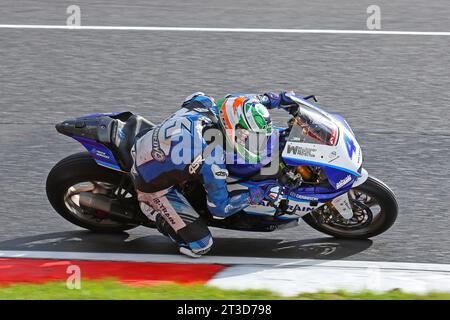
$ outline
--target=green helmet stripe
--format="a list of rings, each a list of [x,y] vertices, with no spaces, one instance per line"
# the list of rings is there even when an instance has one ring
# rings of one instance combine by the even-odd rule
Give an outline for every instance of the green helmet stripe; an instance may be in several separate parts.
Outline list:
[[[250,129],[252,128],[246,115],[247,112],[249,107],[248,106],[247,104],[244,104],[242,112],[242,117],[241,115],[242,123],[240,120],[240,124],[246,129]]]
[[[252,130],[256,132],[259,132],[261,128],[255,120],[255,116],[257,116],[254,111],[255,111],[252,107],[248,112],[252,114],[248,117]]]
[[[255,164],[253,163],[258,163],[261,159],[261,155],[257,155],[244,148],[243,146],[236,144],[236,150],[241,157],[243,159],[248,163]]]

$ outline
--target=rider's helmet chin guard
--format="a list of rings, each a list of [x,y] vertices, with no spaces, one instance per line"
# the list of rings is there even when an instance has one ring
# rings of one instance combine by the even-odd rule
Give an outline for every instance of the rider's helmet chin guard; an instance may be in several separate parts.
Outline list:
[[[267,142],[272,133],[272,124],[269,112],[266,107],[257,101],[245,97],[238,97],[234,98],[228,98],[218,104],[219,116],[219,120],[225,131],[227,146],[231,148],[244,163],[259,163],[267,153]]]

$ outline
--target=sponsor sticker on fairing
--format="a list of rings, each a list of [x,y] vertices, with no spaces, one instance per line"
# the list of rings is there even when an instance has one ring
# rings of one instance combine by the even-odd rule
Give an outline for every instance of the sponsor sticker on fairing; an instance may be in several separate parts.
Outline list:
[[[308,157],[311,158],[315,158],[316,156],[315,152],[317,152],[317,150],[316,148],[312,148],[299,146],[288,144],[287,147],[287,153],[290,154],[298,156]]]
[[[304,200],[314,201],[318,201],[319,199],[316,197],[308,196],[296,193],[297,192],[291,191],[289,194],[289,196]]]
[[[336,183],[336,189],[339,189],[347,184],[351,181],[352,177],[351,175],[347,175],[345,178]]]

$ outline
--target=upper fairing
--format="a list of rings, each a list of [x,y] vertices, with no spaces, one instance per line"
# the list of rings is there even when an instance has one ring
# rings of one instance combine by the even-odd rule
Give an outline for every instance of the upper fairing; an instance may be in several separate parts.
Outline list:
[[[324,118],[324,122],[332,122],[337,130],[337,138],[329,143],[315,143],[310,139],[301,139],[302,129],[297,129],[293,128],[282,154],[284,161],[289,165],[316,165],[343,171],[357,177],[360,176],[359,170],[362,163],[362,157],[361,148],[349,126],[342,117],[330,114],[306,100],[299,98],[298,101],[301,105],[300,108],[310,108],[322,114]]]

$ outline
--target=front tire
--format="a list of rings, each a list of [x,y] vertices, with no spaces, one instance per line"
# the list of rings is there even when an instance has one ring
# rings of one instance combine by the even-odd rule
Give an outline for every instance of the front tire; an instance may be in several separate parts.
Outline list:
[[[60,161],[49,173],[46,184],[46,189],[48,200],[57,213],[70,222],[78,226],[95,232],[110,233],[122,232],[137,227],[137,225],[119,222],[106,218],[97,217],[90,214],[84,213],[82,209],[68,203],[68,191],[75,186],[86,184],[102,184],[106,186],[119,186],[123,174],[100,166],[99,167],[88,153],[83,152],[72,155]]]
[[[378,235],[388,230],[395,223],[398,213],[398,205],[394,193],[390,190],[388,186],[378,179],[369,176],[367,180],[363,184],[352,189],[355,194],[364,195],[369,199],[367,203],[361,202],[359,205],[357,200],[353,200],[354,208],[360,209],[371,215],[366,218],[362,218],[359,225],[356,223],[352,224],[350,220],[345,221],[337,215],[337,219],[324,220],[324,212],[327,208],[326,205],[311,213],[302,218],[308,225],[321,232],[337,238],[350,239],[367,239]],[[378,214],[374,216],[373,212],[377,208]],[[352,219],[356,219],[355,215]]]

